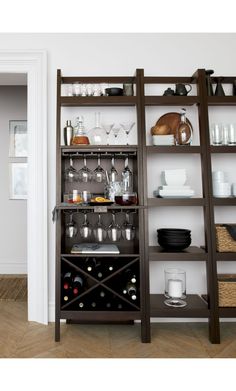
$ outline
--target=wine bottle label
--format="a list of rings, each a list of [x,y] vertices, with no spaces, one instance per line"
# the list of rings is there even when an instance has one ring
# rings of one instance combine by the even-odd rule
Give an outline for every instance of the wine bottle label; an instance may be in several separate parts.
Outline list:
[[[100,278],[102,278],[102,276],[103,276],[101,272],[99,272],[97,276]]]
[[[73,281],[75,284],[75,282],[79,282],[81,285],[82,286],[83,285],[83,281],[81,277],[77,276],[76,276]]]
[[[125,288],[123,291],[123,294],[127,294],[127,290]]]
[[[84,303],[82,302],[80,302],[79,305],[80,308],[83,308],[84,307]]]
[[[131,297],[132,300],[136,300],[137,298],[138,297],[134,294],[132,294]]]
[[[113,271],[113,266],[109,266],[108,270],[109,268],[109,271]]]
[[[68,301],[69,299],[69,297],[68,296],[64,296],[64,301]]]
[[[90,271],[88,272],[92,271],[92,267],[90,266],[88,266],[87,269],[87,271]]]
[[[130,281],[133,283],[136,283],[136,278],[137,277],[133,276]]]

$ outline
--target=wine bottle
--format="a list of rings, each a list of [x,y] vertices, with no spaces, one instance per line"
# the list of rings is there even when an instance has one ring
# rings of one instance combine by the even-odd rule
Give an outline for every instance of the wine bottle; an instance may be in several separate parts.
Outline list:
[[[117,307],[120,311],[123,307],[123,306],[120,302]]]
[[[96,302],[94,300],[91,304],[91,307],[94,308],[97,306]]]
[[[135,273],[130,269],[126,269],[124,273],[125,273],[125,278],[126,278],[128,282],[132,282],[134,285],[137,281],[137,278]]]
[[[79,305],[79,309],[85,308],[84,307],[84,303],[83,302],[79,302],[78,307]]]
[[[67,272],[63,277],[63,287],[66,291],[67,290],[70,288],[72,281],[72,274],[71,272]]]
[[[99,295],[102,299],[103,298],[106,296],[106,293],[103,291],[100,291]]]
[[[103,273],[100,271],[98,271],[97,276],[100,280],[103,276]]]
[[[123,294],[128,294],[132,300],[136,300],[137,298],[137,290],[135,284],[134,284],[130,282],[129,281],[126,285],[126,286],[123,290]]]
[[[67,294],[65,294],[63,298],[64,302],[68,302],[71,298],[71,296],[68,292]]]
[[[96,263],[97,263],[95,258],[87,258],[85,261],[86,270],[89,272],[91,272],[95,269],[96,265]]]
[[[80,294],[81,291],[83,286],[83,280],[81,276],[80,275],[76,275],[73,280],[72,287],[73,293],[75,296],[79,294]]]
[[[111,303],[109,302],[106,303],[106,308],[109,309],[111,308]]]

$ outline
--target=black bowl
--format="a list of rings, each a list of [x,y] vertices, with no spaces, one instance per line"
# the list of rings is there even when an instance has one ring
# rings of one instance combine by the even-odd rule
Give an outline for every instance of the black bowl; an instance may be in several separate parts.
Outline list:
[[[190,234],[191,232],[191,230],[186,229],[170,228],[164,228],[160,229],[157,229],[157,233],[170,234],[170,235],[173,234],[182,234],[180,235],[186,234]]]
[[[187,238],[190,238],[191,236],[191,234],[174,234],[162,233],[158,233],[157,235],[158,237],[169,238],[169,239],[174,238],[172,239],[179,238],[183,239]]]
[[[107,95],[112,96],[119,96],[123,94],[123,89],[121,88],[111,87],[113,88],[106,88],[105,91]]]
[[[191,238],[171,238],[173,239],[159,237],[158,240],[159,242],[159,240],[162,241],[169,243],[180,243],[191,242]]]
[[[172,244],[163,244],[159,243],[162,248],[168,251],[180,251],[185,249],[189,247],[190,244],[178,244],[180,245],[175,244],[171,245]]]

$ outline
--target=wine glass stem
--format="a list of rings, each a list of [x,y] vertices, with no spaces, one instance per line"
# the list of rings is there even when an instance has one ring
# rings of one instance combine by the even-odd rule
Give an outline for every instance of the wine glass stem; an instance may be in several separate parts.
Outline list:
[[[126,133],[127,138],[127,142],[126,145],[129,145],[128,141],[128,137],[129,135],[130,134]]]

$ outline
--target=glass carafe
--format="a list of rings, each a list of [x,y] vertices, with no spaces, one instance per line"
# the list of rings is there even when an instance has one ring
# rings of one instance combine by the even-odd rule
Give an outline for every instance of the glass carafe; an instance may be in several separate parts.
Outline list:
[[[74,128],[74,136],[72,140],[72,145],[79,145],[77,144],[87,145],[89,144],[89,140],[85,132],[84,127],[84,120],[83,116],[80,116],[76,118],[76,124]]]
[[[186,111],[187,110],[183,109],[181,111],[181,119],[176,131],[175,136],[176,145],[190,145],[192,141],[192,128],[189,122],[187,122],[186,117]]]

